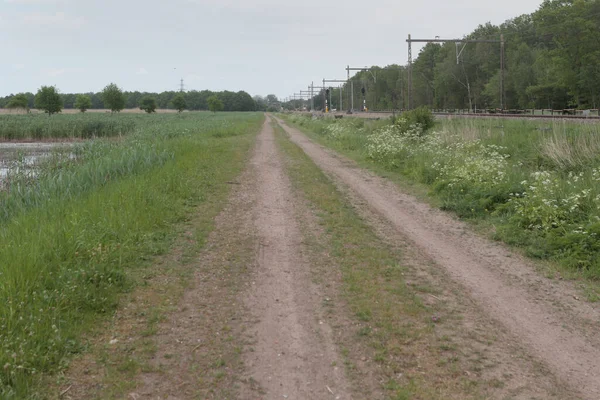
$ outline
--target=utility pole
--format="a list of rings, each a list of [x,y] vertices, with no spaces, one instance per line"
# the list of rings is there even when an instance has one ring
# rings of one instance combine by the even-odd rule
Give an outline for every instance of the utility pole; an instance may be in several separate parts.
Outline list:
[[[349,69],[349,65],[347,65],[347,81],[350,82],[351,82],[351,90],[349,94],[349,99],[353,92],[353,88],[352,81],[350,81]],[[353,101],[351,104],[350,112],[352,112],[353,106]]]
[[[408,110],[412,109],[412,45],[411,47],[412,43],[411,35],[409,33],[407,43],[408,41],[408,80],[407,78],[408,84]]]
[[[464,45],[460,51],[456,47],[457,57],[457,64],[458,64],[460,55],[464,49],[467,43],[500,43],[501,51],[500,70],[500,105],[502,110],[504,106],[504,82],[503,84],[504,76],[504,40],[503,35],[500,36],[500,40],[488,39],[437,39],[439,38],[431,39],[412,39],[410,33],[406,41],[408,44],[408,109],[412,109],[412,49],[411,45],[413,42],[434,43],[445,43],[449,42],[458,44],[459,43],[464,43]]]
[[[501,65],[500,78],[500,109],[504,111],[504,71],[505,67],[504,65],[504,61],[505,55],[504,57],[505,47],[504,36],[502,33],[500,36],[501,56],[500,54],[501,59],[500,61]]]
[[[327,96],[327,90],[325,90],[323,91],[324,105],[324,113],[328,113],[329,111],[328,101]],[[323,79],[323,87],[325,87],[325,79]]]
[[[184,82],[183,78],[181,78],[180,83],[180,92],[184,92]]]

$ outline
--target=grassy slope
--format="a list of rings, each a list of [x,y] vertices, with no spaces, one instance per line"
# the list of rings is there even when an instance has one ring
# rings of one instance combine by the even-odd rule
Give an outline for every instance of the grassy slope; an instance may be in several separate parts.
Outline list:
[[[173,237],[174,227],[196,209],[216,214],[220,210],[207,200],[224,199],[228,190],[225,182],[237,175],[241,169],[245,155],[262,121],[262,116],[257,114],[223,114],[215,117],[206,114],[182,118],[167,116],[154,120],[155,127],[120,145],[126,147],[143,140],[151,148],[168,152],[172,156],[165,162],[100,182],[59,201],[49,199],[37,207],[17,213],[0,227],[0,235],[3,245],[0,249],[0,296],[7,301],[0,305],[1,327],[0,340],[0,394],[5,398],[27,398],[39,374],[55,372],[63,367],[70,354],[81,351],[79,337],[99,319],[108,314],[117,306],[120,294],[135,285],[134,271],[145,266],[148,260],[168,249]]]

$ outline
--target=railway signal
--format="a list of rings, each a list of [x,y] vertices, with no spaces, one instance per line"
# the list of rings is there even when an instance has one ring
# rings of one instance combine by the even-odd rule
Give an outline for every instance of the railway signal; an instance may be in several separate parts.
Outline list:
[[[375,84],[376,82],[376,71],[371,68],[365,67],[358,67],[358,68],[347,66],[346,70],[347,72],[347,79],[350,81],[351,85],[351,109],[353,112],[354,108],[354,104],[353,100],[354,89],[353,85],[354,81],[350,79],[350,71],[365,71],[370,73],[373,78]],[[364,92],[363,95],[364,97]]]
[[[362,110],[366,112],[367,110],[366,104],[366,100],[365,95],[366,91],[364,87],[363,88],[362,86],[361,91],[363,98],[363,106]]]

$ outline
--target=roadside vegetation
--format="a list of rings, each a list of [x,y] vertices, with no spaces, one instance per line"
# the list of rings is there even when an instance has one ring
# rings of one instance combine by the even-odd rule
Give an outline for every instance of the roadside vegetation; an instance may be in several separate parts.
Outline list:
[[[528,256],[558,262],[565,274],[600,281],[600,139],[600,126],[593,124],[492,119],[450,119],[437,123],[431,130],[423,129],[423,110],[406,113],[395,121],[368,121],[353,118],[339,119],[313,119],[302,115],[287,116],[289,121],[301,127],[315,139],[374,168],[400,175],[412,181],[427,185],[433,198],[437,200],[443,209],[455,212],[459,217],[482,222],[494,229],[494,236],[510,244],[524,248]]]
[[[42,164],[36,175],[22,173],[19,169],[9,173],[4,190],[0,194],[1,221],[0,226],[0,296],[3,300],[0,308],[0,399],[25,399],[30,397],[43,377],[64,369],[72,354],[83,351],[81,335],[102,319],[110,315],[118,304],[121,293],[131,290],[136,283],[131,272],[143,268],[153,257],[168,251],[177,224],[185,220],[197,206],[211,200],[212,195],[226,191],[227,183],[241,170],[243,158],[264,118],[258,114],[200,114],[145,116],[138,116],[130,134],[118,141],[97,139],[72,149],[57,152]],[[60,120],[68,127],[69,118],[77,120],[82,116],[44,117],[48,124]],[[128,125],[131,116],[105,116]],[[17,119],[30,116],[10,116]]]

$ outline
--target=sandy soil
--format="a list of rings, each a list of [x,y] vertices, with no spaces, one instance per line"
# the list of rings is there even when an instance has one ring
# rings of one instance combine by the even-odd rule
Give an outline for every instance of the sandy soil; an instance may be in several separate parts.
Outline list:
[[[447,271],[450,276],[464,288],[466,294],[476,301],[488,315],[506,328],[516,342],[520,343],[536,358],[547,366],[558,378],[571,385],[572,391],[587,399],[600,399],[600,339],[597,334],[600,323],[600,312],[598,306],[579,301],[579,294],[570,283],[541,278],[532,265],[500,244],[491,242],[472,233],[466,225],[402,192],[394,184],[356,167],[354,163],[312,142],[300,132],[279,121],[294,142],[300,146],[313,161],[334,179],[338,181],[363,200],[362,207],[367,207],[375,211],[390,223],[424,253]]]
[[[246,306],[259,321],[250,329],[255,339],[254,350],[246,354],[246,364],[249,376],[258,382],[264,391],[263,399],[350,399],[348,386],[343,369],[334,365],[341,365],[331,335],[331,330],[326,321],[315,320],[315,311],[321,298],[315,295],[319,289],[310,280],[310,267],[302,255],[302,238],[294,213],[295,204],[290,183],[285,173],[283,162],[274,142],[274,134],[268,118],[258,139],[256,151],[251,163],[260,179],[252,185],[258,196],[257,207],[254,214],[259,239],[258,262],[251,291],[245,301]],[[254,398],[250,392],[243,390],[240,398]]]
[[[318,286],[311,281],[310,266],[303,255],[302,235],[297,224],[295,208],[301,206],[292,195],[292,189],[284,170],[283,162],[274,142],[273,129],[267,119],[259,136],[249,166],[236,183],[228,204],[219,216],[204,253],[200,259],[194,285],[184,296],[177,311],[162,324],[155,341],[158,349],[153,361],[154,371],[142,374],[139,386],[129,396],[133,399],[162,399],[229,398],[236,393],[239,399],[351,399],[350,389],[327,322],[317,317],[321,299]],[[229,370],[231,389],[223,388],[223,381],[215,380],[208,386],[198,383],[212,378],[205,370],[212,367],[201,358],[219,357],[218,353],[228,351],[224,346],[243,346],[242,367]],[[223,283],[232,279],[232,268],[242,269],[242,290],[227,290]],[[214,337],[229,334],[210,325],[228,325],[230,335],[243,338],[243,343],[220,341]],[[222,315],[234,315],[226,322]]]

